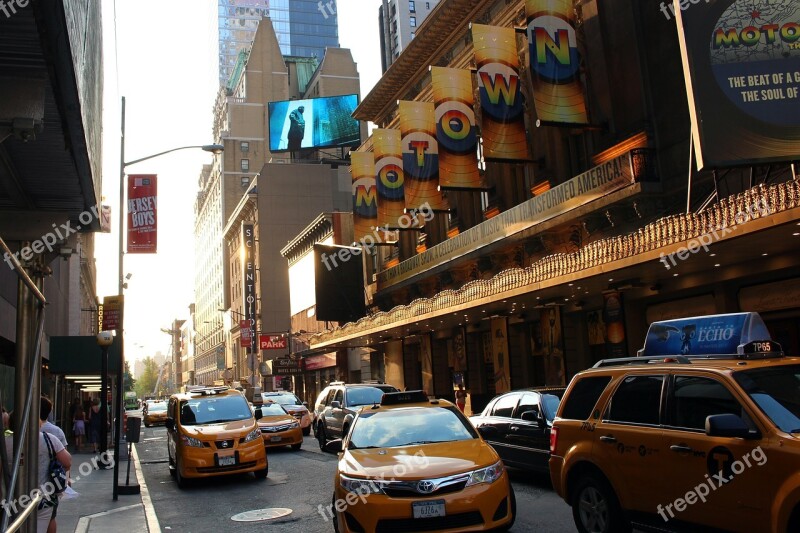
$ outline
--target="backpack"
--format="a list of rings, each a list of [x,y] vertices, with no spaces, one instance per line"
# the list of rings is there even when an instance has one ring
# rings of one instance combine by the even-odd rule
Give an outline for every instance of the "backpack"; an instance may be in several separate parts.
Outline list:
[[[43,431],[42,433],[47,446],[49,454],[48,475],[47,481],[53,485],[53,489],[52,494],[60,494],[65,490],[68,484],[68,477],[66,471],[60,461],[56,458],[54,450],[47,433]]]

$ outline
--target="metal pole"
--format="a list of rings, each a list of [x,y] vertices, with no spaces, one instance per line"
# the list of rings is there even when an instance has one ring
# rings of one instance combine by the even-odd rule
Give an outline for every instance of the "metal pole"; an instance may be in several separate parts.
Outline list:
[[[121,99],[121,126],[119,204],[118,269],[118,295],[123,295],[124,272],[123,267],[124,262],[123,235],[125,203],[125,116],[126,106],[124,95]],[[118,412],[117,421],[117,437],[115,441],[114,450],[113,501],[118,500],[119,470],[119,436],[121,432],[121,416]],[[120,355],[118,373],[122,376],[124,364],[124,300],[120,317],[118,333]],[[118,401],[122,396],[121,387],[118,387]]]

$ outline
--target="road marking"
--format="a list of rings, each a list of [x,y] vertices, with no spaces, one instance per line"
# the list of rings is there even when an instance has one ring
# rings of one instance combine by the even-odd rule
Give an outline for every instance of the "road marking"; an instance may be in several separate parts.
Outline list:
[[[137,478],[139,482],[142,500],[143,503],[148,530],[151,533],[162,532],[146,485],[144,476],[139,461],[136,445],[132,446],[132,451]]]
[[[141,504],[135,504],[93,514],[81,517],[79,520],[74,533],[87,533],[89,528],[90,523],[93,518],[104,516],[141,507]]]

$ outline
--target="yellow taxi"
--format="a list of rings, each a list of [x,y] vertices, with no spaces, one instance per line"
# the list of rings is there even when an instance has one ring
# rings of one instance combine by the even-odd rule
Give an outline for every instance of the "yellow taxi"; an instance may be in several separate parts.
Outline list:
[[[652,323],[639,357],[604,360],[573,378],[560,405],[551,433],[550,474],[555,491],[572,506],[575,524],[580,532],[614,533],[640,527],[672,532],[692,528],[774,533],[800,531],[800,357],[785,357],[779,344],[771,340],[766,326],[756,313],[734,313]]]
[[[500,458],[456,406],[446,400],[430,400],[423,391],[384,393],[381,403],[360,408],[345,439],[328,441],[325,450],[340,453],[331,505],[323,516],[333,521],[334,529],[341,532],[386,531],[472,531],[505,530],[512,526],[516,517],[516,502],[508,475]]]
[[[189,392],[171,395],[168,404],[166,426],[168,434],[168,461],[171,474],[175,476],[179,488],[185,487],[188,479],[209,477],[229,474],[253,472],[257,479],[267,478],[268,466],[265,448],[257,420],[261,418],[261,409],[252,410],[241,392],[227,387],[195,388]]]
[[[262,417],[258,423],[263,439],[264,447],[284,446],[291,445],[292,449],[297,450],[301,448],[303,441],[303,435],[300,422],[292,415],[288,413],[282,405],[276,402],[267,401],[261,407]]]
[[[143,417],[143,422],[146,428],[158,424],[165,424],[167,417],[167,401],[154,401],[149,403],[148,407]]]

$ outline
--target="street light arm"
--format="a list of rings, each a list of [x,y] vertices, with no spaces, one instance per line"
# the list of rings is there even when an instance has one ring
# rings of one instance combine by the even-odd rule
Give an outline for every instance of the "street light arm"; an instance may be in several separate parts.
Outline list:
[[[122,163],[123,168],[141,162],[173,152],[181,150],[199,148],[205,151],[217,154],[224,152],[224,145],[212,144],[210,145],[194,145],[175,148],[141,158],[131,161]]]

